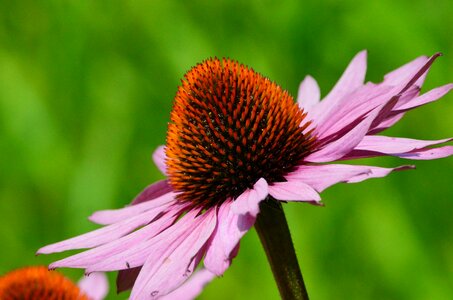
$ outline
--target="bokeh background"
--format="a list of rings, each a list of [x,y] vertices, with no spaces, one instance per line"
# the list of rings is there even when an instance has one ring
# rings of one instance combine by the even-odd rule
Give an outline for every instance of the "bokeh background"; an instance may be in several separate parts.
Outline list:
[[[433,66],[424,90],[453,81],[452,5],[450,1],[363,1],[124,1],[10,1],[0,0],[0,273],[25,265],[47,264],[63,255],[33,256],[40,246],[97,228],[86,219],[94,210],[123,207],[149,183],[162,178],[150,157],[154,149],[165,142],[166,128],[174,94],[183,74],[199,61],[212,56],[235,58],[274,80],[295,95],[299,84],[307,73],[317,78],[324,96],[334,84],[351,58],[362,49],[369,49],[368,81],[380,81],[385,73],[423,54],[445,53]],[[417,163],[417,170],[403,172],[353,185],[337,185],[323,193],[324,208],[301,204],[289,204],[285,206],[306,283],[312,299],[446,299],[453,295],[453,158]],[[240,254],[226,274],[208,286],[200,299],[278,299],[278,293],[256,233],[252,229],[242,241]],[[438,102],[409,113],[400,123],[389,131],[389,135],[428,139],[448,137],[453,134],[453,93]],[[391,158],[365,161],[383,166],[394,166],[411,162]],[[83,274],[81,270],[62,270],[75,281]],[[125,299],[127,294],[116,295],[113,289],[108,299]]]

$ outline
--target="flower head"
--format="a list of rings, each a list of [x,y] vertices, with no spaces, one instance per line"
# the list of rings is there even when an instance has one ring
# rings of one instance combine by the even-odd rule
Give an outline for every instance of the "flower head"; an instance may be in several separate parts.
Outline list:
[[[211,207],[220,204],[229,199],[236,199],[247,189],[252,187],[261,177],[268,182],[276,182],[285,181],[284,176],[294,169],[310,151],[315,140],[310,131],[304,132],[311,122],[306,120],[306,113],[296,104],[291,96],[276,84],[252,70],[234,61],[211,59],[199,64],[188,72],[176,95],[168,131],[166,152],[169,183],[177,193],[178,201],[192,203],[196,206]]]
[[[194,297],[205,283],[226,270],[238,252],[240,239],[253,225],[259,212],[260,201],[303,201],[315,204],[320,202],[319,193],[328,187],[339,182],[353,183],[376,177],[383,177],[394,171],[413,168],[409,166],[386,168],[372,166],[325,163],[373,156],[394,156],[409,159],[433,159],[453,155],[453,146],[431,147],[452,140],[427,141],[376,135],[400,120],[407,111],[438,99],[453,88],[453,84],[442,86],[420,95],[420,89],[427,72],[438,54],[430,58],[421,57],[386,75],[381,84],[365,83],[366,53],[362,52],[355,57],[331,92],[321,102],[318,84],[308,75],[301,84],[296,104],[289,94],[274,83],[249,68],[228,59],[210,59],[198,65],[187,73],[176,95],[167,137],[167,145],[158,149],[153,156],[157,165],[168,178],[149,186],[126,208],[96,212],[89,219],[105,226],[92,232],[42,248],[37,253],[51,253],[72,249],[91,248],[86,251],[53,263],[51,267],[66,267],[85,268],[86,272],[119,270],[118,285],[120,290],[132,288],[131,299],[169,297],[180,294],[182,288],[189,299]],[[205,268],[195,274],[192,280],[184,284],[202,260]]]
[[[107,292],[107,281],[104,274],[93,274],[93,276],[82,279],[78,286],[56,271],[49,271],[46,267],[40,266],[34,267],[26,267],[12,271],[0,277],[0,299],[5,300],[57,300],[61,299],[76,300],[100,300],[104,298]]]

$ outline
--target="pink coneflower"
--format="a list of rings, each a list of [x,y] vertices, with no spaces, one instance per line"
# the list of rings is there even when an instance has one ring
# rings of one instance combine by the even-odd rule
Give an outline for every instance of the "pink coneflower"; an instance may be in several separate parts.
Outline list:
[[[104,274],[100,273],[95,273],[88,277],[83,278],[77,285],[56,271],[49,271],[45,266],[35,266],[18,269],[10,272],[0,277],[0,299],[5,300],[100,300],[104,299],[108,290],[108,283]]]
[[[156,164],[168,178],[149,186],[132,201],[132,205],[121,209],[95,212],[89,220],[105,226],[95,231],[42,248],[37,253],[51,253],[74,249],[92,248],[86,251],[53,263],[50,268],[64,267],[83,268],[88,272],[119,270],[118,286],[121,291],[132,287],[131,299],[147,299],[178,294],[178,289],[192,274],[203,259],[204,267],[191,284],[183,285],[183,289],[195,291],[215,275],[222,275],[238,252],[240,239],[255,223],[273,227],[264,217],[263,203],[279,207],[279,202],[300,201],[319,204],[321,191],[339,182],[353,183],[376,177],[384,177],[393,171],[407,169],[413,166],[386,168],[372,166],[325,163],[366,157],[387,156],[425,160],[445,157],[453,154],[453,146],[431,147],[452,140],[448,139],[429,141],[376,135],[400,120],[407,111],[436,100],[453,88],[453,84],[441,86],[419,96],[420,88],[428,70],[438,54],[430,58],[421,57],[386,75],[380,84],[364,83],[366,68],[366,52],[360,52],[352,61],[332,91],[321,102],[318,84],[312,77],[307,76],[300,86],[297,102],[279,86],[249,68],[234,61],[213,59],[207,60],[191,69],[186,75],[176,95],[167,136],[167,144],[157,150],[153,156]],[[259,236],[265,240],[266,234],[261,227]],[[265,248],[273,248],[268,242],[263,241]]]

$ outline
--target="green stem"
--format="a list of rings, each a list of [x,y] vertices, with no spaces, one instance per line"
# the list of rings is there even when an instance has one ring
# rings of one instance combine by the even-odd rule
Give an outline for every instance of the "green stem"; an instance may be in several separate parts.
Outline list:
[[[281,296],[282,300],[309,300],[308,296],[296,256],[289,229],[283,210],[281,203],[272,199],[268,199],[260,204],[260,212],[256,221],[255,226],[267,256],[269,262]]]

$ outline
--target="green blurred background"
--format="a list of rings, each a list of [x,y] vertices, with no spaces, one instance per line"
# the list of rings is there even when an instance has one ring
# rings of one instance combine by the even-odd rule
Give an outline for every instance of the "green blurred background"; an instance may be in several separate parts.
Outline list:
[[[166,129],[173,98],[181,77],[191,66],[210,56],[235,58],[274,80],[295,95],[300,82],[307,73],[318,79],[324,96],[329,91],[355,53],[363,49],[369,49],[368,80],[379,81],[385,73],[422,54],[445,53],[432,68],[424,90],[453,81],[452,5],[450,1],[371,1],[366,2],[344,1],[55,1],[8,1],[0,0],[0,273],[25,265],[47,264],[63,255],[33,256],[38,247],[96,228],[85,219],[95,210],[125,206],[146,184],[162,178],[150,158],[154,149],[165,141]],[[323,193],[324,208],[301,204],[289,204],[285,206],[308,289],[313,299],[446,299],[453,295],[453,158],[417,163],[417,169],[354,185],[337,185]],[[226,274],[208,286],[200,299],[278,299],[278,293],[256,233],[252,230],[242,241],[240,254]],[[453,135],[453,93],[440,101],[410,113],[387,134],[426,139],[444,138]],[[394,166],[411,162],[391,158],[365,161],[383,166]],[[75,281],[83,273],[79,270],[62,270]],[[127,293],[116,296],[113,290],[108,299],[126,299]]]

